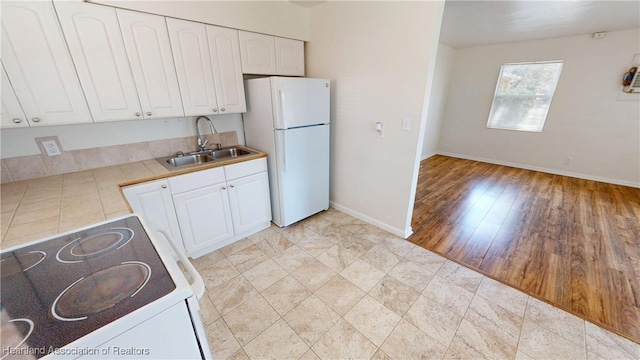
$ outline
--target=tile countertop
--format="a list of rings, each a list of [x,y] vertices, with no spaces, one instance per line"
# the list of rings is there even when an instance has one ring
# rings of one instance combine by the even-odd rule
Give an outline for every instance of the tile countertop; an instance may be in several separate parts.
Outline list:
[[[127,214],[131,211],[121,192],[120,187],[219,166],[228,165],[237,162],[266,157],[266,153],[259,152],[259,154],[246,156],[241,159],[232,159],[210,163],[183,170],[169,171],[154,159],[40,178],[7,183],[0,186],[0,197],[1,213],[0,224],[2,241],[0,247],[4,249]]]

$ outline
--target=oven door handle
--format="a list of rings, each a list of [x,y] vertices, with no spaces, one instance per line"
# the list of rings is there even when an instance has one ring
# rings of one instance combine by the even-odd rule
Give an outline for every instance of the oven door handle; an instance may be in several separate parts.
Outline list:
[[[163,229],[157,229],[168,241],[168,242],[172,247],[179,258],[178,261],[182,263],[186,270],[191,276],[193,281],[191,285],[190,285],[197,299],[200,300],[203,295],[205,291],[205,287],[204,282],[200,275],[195,268],[187,258],[180,248],[175,244],[172,237]]]

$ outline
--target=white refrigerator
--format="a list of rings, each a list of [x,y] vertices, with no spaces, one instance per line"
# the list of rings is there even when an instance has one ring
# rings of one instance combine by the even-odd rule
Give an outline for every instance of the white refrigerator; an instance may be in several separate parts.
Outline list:
[[[246,145],[269,154],[267,158],[271,193],[272,221],[280,227],[284,227],[329,208],[330,104],[330,81],[325,79],[277,77],[268,77],[245,80],[245,87],[247,102],[247,112],[243,114]]]

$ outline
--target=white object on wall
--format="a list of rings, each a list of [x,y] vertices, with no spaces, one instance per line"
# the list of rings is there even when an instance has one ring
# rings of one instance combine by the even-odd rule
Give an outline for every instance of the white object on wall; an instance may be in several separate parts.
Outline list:
[[[618,101],[640,101],[640,88],[638,88],[633,92],[629,92],[627,88],[621,86],[621,90],[617,98]],[[633,67],[637,67],[635,79],[634,83],[640,85],[640,70],[640,54],[635,54],[628,68],[629,69]]]

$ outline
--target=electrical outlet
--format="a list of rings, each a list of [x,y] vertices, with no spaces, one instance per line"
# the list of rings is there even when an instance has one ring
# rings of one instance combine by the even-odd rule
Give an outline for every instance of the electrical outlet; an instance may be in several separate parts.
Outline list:
[[[46,141],[42,141],[42,144],[48,156],[52,156],[61,155],[60,149],[59,148],[55,140],[48,140]]]
[[[571,165],[573,160],[573,158],[569,156],[567,156],[564,161],[564,164],[567,165]]]
[[[411,121],[410,118],[404,118],[402,124],[402,130],[405,131],[409,131],[410,129],[410,125]]]

